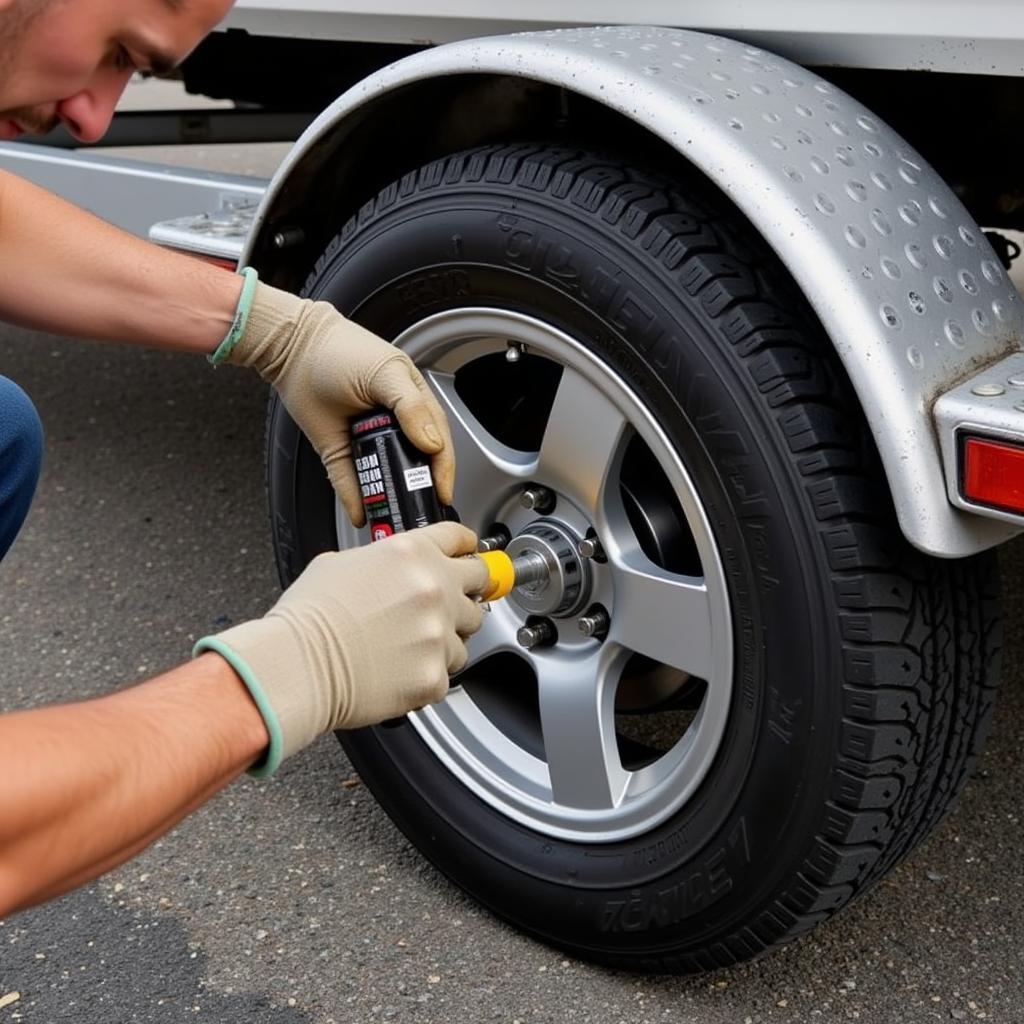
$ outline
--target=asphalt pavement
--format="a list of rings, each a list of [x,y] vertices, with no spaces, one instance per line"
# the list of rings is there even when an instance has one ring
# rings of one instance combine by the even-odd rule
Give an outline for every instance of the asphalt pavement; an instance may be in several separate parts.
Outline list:
[[[462,894],[412,849],[356,779],[340,747],[330,736],[292,759],[269,781],[240,780],[131,863],[64,899],[0,921],[0,1024],[215,1021],[219,1024],[360,1024],[390,1020],[425,1022],[695,1022],[699,1024],[856,1020],[867,1022],[1018,1021],[1024,1016],[1024,867],[1020,856],[1024,645],[1021,630],[1024,541],[1003,548],[1006,648],[1003,698],[984,757],[960,804],[932,836],[879,886],[816,933],[761,961],[697,978],[641,978],[584,964],[515,933]],[[0,372],[17,380],[35,398],[48,432],[46,468],[30,521],[0,570],[0,711],[92,695],[160,671],[186,659],[194,638],[263,612],[277,595],[263,485],[264,387],[247,371],[211,368],[198,358],[58,339],[0,327]]]

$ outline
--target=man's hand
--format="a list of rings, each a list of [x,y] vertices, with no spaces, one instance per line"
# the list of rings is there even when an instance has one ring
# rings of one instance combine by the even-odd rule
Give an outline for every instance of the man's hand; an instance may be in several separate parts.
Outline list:
[[[328,730],[375,724],[442,699],[447,694],[449,676],[465,665],[468,655],[464,640],[481,627],[483,611],[470,596],[484,591],[490,579],[486,565],[473,555],[478,540],[472,531],[456,523],[445,522],[399,535],[369,546],[318,555],[266,616],[199,641],[196,651],[213,650],[225,657],[248,686],[267,724],[272,744],[261,773],[268,774],[286,757]]]
[[[364,725],[393,717],[445,696],[449,674],[466,664],[465,638],[479,627],[483,610],[467,596],[485,589],[489,575],[481,559],[457,557],[476,550],[473,532],[454,523],[442,523],[362,548],[318,556],[266,616],[200,642],[196,650],[212,651],[154,680],[94,700],[0,716],[0,916],[88,881],[142,849],[262,757],[257,774],[269,774],[280,760],[329,729]]]
[[[366,523],[361,495],[352,460],[349,419],[378,405],[393,409],[405,434],[417,448],[432,456],[433,479],[441,502],[451,504],[454,480],[454,456],[446,416],[419,371],[404,353],[345,317],[327,303],[300,299],[286,292],[259,283],[243,336],[229,354],[228,362],[254,367],[278,392],[287,409],[323,460],[332,484],[353,523],[358,527]]]

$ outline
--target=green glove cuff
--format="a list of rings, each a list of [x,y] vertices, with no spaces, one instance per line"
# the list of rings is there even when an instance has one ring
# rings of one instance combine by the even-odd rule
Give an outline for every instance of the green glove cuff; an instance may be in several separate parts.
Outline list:
[[[266,756],[248,769],[248,774],[257,778],[264,778],[273,774],[280,764],[283,756],[283,735],[281,726],[266,694],[252,669],[246,661],[216,636],[207,636],[199,640],[195,645],[192,652],[193,658],[206,651],[213,651],[221,655],[232,667],[247,687],[266,725],[270,738],[270,743]]]
[[[216,366],[228,358],[232,350],[244,334],[252,305],[258,279],[257,271],[251,267],[245,267],[240,272],[244,279],[243,285],[231,326],[229,330],[214,352],[207,357],[209,362]]]

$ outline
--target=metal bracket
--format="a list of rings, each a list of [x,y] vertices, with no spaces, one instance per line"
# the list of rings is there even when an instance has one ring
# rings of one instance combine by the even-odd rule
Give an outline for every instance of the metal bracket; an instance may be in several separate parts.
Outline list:
[[[238,263],[253,223],[257,207],[256,199],[246,196],[221,195],[219,205],[215,210],[155,223],[149,230],[150,240],[163,246],[218,259]]]

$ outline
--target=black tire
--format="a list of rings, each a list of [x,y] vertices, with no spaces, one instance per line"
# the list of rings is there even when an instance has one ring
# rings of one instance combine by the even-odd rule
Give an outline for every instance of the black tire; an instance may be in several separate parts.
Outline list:
[[[725,738],[698,792],[665,823],[627,841],[591,845],[552,838],[515,823],[474,795],[442,767],[412,727],[361,730],[340,737],[360,775],[409,839],[445,873],[496,913],[549,943],[617,967],[662,972],[712,970],[756,955],[808,931],[870,886],[936,824],[961,789],[981,744],[993,707],[999,648],[996,564],[988,554],[956,563],[927,558],[909,546],[899,530],[868,428],[833,346],[777,259],[734,206],[688,170],[646,174],[619,160],[539,144],[481,148],[435,161],[386,188],[346,224],[311,272],[305,288],[388,338],[427,314],[464,305],[510,307],[542,318],[587,344],[639,394],[683,458],[706,507],[725,565],[735,632],[735,686]],[[332,497],[316,458],[279,405],[272,406],[269,424],[270,503],[280,573],[286,585],[315,553],[336,545]],[[629,291],[630,316],[593,282],[613,279]],[[509,244],[508,217],[532,238],[530,258]]]

